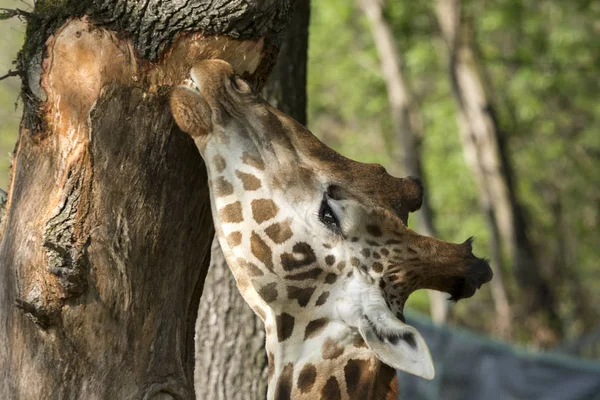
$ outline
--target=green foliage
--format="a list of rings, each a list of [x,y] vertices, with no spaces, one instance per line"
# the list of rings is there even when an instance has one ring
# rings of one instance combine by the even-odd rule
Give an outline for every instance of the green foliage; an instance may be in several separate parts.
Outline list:
[[[491,83],[491,92],[506,139],[509,158],[513,165],[519,200],[524,204],[531,237],[547,274],[556,281],[559,293],[565,295],[560,312],[567,325],[567,336],[573,337],[597,322],[576,311],[569,298],[586,295],[594,305],[600,302],[600,239],[598,233],[600,202],[600,106],[598,101],[600,64],[598,25],[600,18],[600,2],[570,1],[501,0],[493,2],[465,1],[465,17],[472,21],[479,53]],[[394,173],[401,173],[394,140],[390,138],[390,121],[384,82],[380,76],[377,54],[365,19],[351,1],[312,2],[309,62],[309,125],[322,139],[347,156],[363,161],[380,162]],[[465,163],[458,133],[456,107],[451,95],[444,44],[440,39],[432,2],[388,1],[385,13],[391,23],[410,83],[418,97],[424,122],[423,157],[427,184],[426,192],[436,213],[436,226],[442,239],[460,241],[471,235],[476,236],[475,248],[476,254],[488,254],[489,233],[480,209],[474,181]],[[469,306],[481,311],[481,304],[457,305],[458,319],[481,329],[486,327],[485,317],[478,321],[468,313]],[[427,309],[427,297],[418,293],[409,300],[408,307]],[[486,305],[482,317],[493,315],[488,286],[478,298]],[[508,272],[510,295],[516,298],[516,289],[510,280],[511,268]],[[527,331],[518,331],[517,337],[527,341]]]
[[[17,93],[19,92],[20,82],[19,77],[10,77],[0,81],[0,189],[6,189],[8,184],[8,171],[17,136],[21,111],[17,106]],[[0,41],[0,76],[5,75],[9,70],[13,70],[17,67],[12,63],[16,58],[18,50],[21,46],[23,40],[25,28],[24,24],[17,18],[0,21],[0,36],[3,38]],[[23,2],[14,0],[0,0],[0,8],[14,9],[27,7]]]

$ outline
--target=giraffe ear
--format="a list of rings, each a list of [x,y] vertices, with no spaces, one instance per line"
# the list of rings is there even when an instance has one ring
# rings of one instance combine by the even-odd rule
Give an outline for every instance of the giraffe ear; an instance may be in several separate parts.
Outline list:
[[[431,380],[435,374],[434,367],[428,347],[420,333],[413,327],[402,322],[391,314],[390,310],[384,309],[374,315],[362,315],[358,328],[363,338],[369,347],[382,362],[394,368]]]
[[[199,92],[187,86],[178,86],[173,89],[170,99],[170,105],[175,120],[180,129],[193,137],[197,137],[207,135],[212,129],[211,115],[212,113],[209,104]]]

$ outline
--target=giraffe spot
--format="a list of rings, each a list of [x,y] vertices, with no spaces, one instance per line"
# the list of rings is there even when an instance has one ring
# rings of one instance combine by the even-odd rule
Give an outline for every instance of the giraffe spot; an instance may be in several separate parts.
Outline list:
[[[371,251],[367,248],[363,248],[360,253],[363,257],[368,258],[371,256]]]
[[[279,210],[276,204],[270,199],[257,199],[252,201],[251,205],[253,217],[257,223],[261,223],[270,219],[274,218]]]
[[[270,381],[274,373],[274,356],[272,352],[268,352],[267,359],[268,357],[268,381]]]
[[[315,304],[316,306],[320,306],[324,304],[327,300],[330,294],[330,292],[329,291],[325,291],[319,296]]]
[[[288,239],[292,237],[293,233],[291,229],[291,217],[281,222],[275,223],[266,228],[265,232],[270,239],[277,244],[281,244],[288,240]]]
[[[346,267],[346,262],[344,261],[340,261],[337,266],[338,270],[341,271]]]
[[[309,322],[306,327],[305,329],[305,333],[304,338],[305,340],[314,336],[324,329],[325,327],[329,322],[328,318],[320,318]]]
[[[271,271],[273,271],[273,267],[272,252],[270,248],[260,237],[256,232],[252,232],[251,239],[251,251],[254,256],[259,260]]]
[[[242,222],[243,218],[241,202],[237,201],[237,202],[229,204],[225,206],[218,211],[219,219],[224,223],[235,223]]]
[[[235,172],[237,177],[241,180],[244,189],[248,191],[253,191],[258,189],[261,187],[261,183],[260,179],[253,175],[236,170]]]
[[[374,259],[380,259],[381,257],[381,256],[378,252],[374,251],[373,254],[372,253]]]
[[[331,376],[327,381],[325,385],[321,391],[321,398],[329,400],[341,400],[341,393],[340,389],[339,384],[335,376]],[[363,399],[367,397],[355,397]],[[349,393],[353,393],[350,390]]]
[[[292,385],[293,373],[293,363],[287,363],[284,367],[282,372],[278,379],[277,384],[275,391],[275,400],[290,400],[291,398]]]
[[[352,257],[350,261],[352,266],[357,267],[361,264],[360,260],[358,258],[354,257]]]
[[[353,276],[353,272],[352,270],[348,272],[347,277],[347,278],[351,278]]]
[[[213,164],[217,172],[220,173],[224,171],[226,167],[226,162],[224,158],[220,155],[216,155],[213,159]]]
[[[332,338],[328,337],[323,343],[321,350],[321,352],[323,359],[330,360],[335,359],[342,355],[344,351],[344,347],[340,345]]]
[[[221,176],[214,181],[215,195],[218,197],[224,197],[233,194],[234,190],[233,185],[225,178]]]
[[[368,348],[368,346],[362,337],[363,336],[357,335],[354,338],[353,342],[353,346],[356,348]]]
[[[268,284],[264,286],[260,289],[258,291],[259,296],[266,302],[269,303],[277,299],[278,295],[277,288],[277,284],[274,282]]]
[[[375,237],[379,237],[382,236],[382,232],[380,227],[376,225],[367,225],[366,228],[367,232],[371,235]]]
[[[326,249],[330,249],[333,247],[329,244],[325,243],[323,243],[323,247]]]
[[[325,278],[325,282],[328,284],[333,284],[337,279],[337,275],[334,273],[329,273]]]
[[[389,251],[386,249],[384,248],[380,250],[381,253],[384,257],[389,255]]]
[[[304,242],[299,242],[294,245],[292,249],[292,253],[283,253],[281,256],[281,261],[283,268],[287,271],[289,271],[312,264],[316,261],[316,256],[311,246]]]
[[[305,393],[309,392],[312,388],[315,382],[316,378],[316,367],[312,364],[308,363],[304,366],[299,374],[297,382],[297,386],[301,393]]]
[[[302,288],[294,286],[287,286],[288,298],[290,300],[297,300],[299,305],[304,308],[309,302],[311,297],[315,290],[315,288],[313,287],[306,288]]]
[[[378,262],[374,262],[372,265],[372,267],[373,271],[377,273],[381,273],[383,270],[383,266],[382,264]]]
[[[265,169],[265,165],[262,159],[259,155],[253,155],[245,151],[242,155],[242,162],[245,164],[253,167],[260,170],[264,170]]]
[[[282,342],[288,339],[291,335],[294,329],[295,321],[294,317],[286,313],[282,313],[276,317],[277,333],[279,342]]]
[[[226,238],[227,244],[232,248],[237,246],[241,244],[242,238],[242,233],[238,231],[236,231],[229,234]]]
[[[366,243],[371,246],[376,247],[380,246],[380,244],[378,242],[368,239],[367,238]]]
[[[370,376],[370,370],[371,364],[369,360],[350,359],[344,367],[344,374],[348,393],[352,393],[357,398],[368,398],[368,394],[370,393],[371,384],[369,380]]]
[[[335,256],[331,255],[329,255],[325,257],[325,260],[326,264],[330,266],[334,264],[335,262]]]
[[[254,263],[246,261],[246,260],[241,258],[237,258],[237,262],[240,267],[252,276],[260,276],[264,275],[263,271],[257,266]]]
[[[390,239],[386,241],[386,245],[395,245],[403,243],[399,240],[395,239]]]
[[[316,268],[303,272],[286,276],[285,279],[290,280],[294,280],[298,281],[310,279],[314,279],[318,278],[323,271],[321,268]]]

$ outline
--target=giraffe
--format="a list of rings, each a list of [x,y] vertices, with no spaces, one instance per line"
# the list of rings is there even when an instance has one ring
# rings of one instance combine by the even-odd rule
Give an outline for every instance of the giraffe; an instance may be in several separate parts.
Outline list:
[[[381,165],[360,163],[346,158],[326,146],[301,125],[263,101],[227,62],[207,59],[191,69],[191,79],[173,89],[170,102],[176,124],[193,138],[206,164],[215,230],[227,261],[243,298],[265,323],[269,378],[268,399],[396,399],[396,368],[432,380],[434,368],[426,342],[415,328],[405,323],[403,308],[409,294],[422,287],[448,292],[453,300],[471,297],[480,286],[493,278],[488,262],[473,255],[470,239],[459,245],[420,235],[406,227],[409,213],[419,210],[424,190],[417,178],[392,178]]]

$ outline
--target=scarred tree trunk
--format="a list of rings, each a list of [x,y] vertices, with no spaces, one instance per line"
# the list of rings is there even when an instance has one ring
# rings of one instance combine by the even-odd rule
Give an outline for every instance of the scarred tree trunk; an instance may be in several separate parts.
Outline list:
[[[537,337],[539,344],[550,344],[560,337],[560,326],[553,290],[541,272],[527,234],[527,228],[521,205],[517,199],[512,170],[503,145],[503,136],[495,116],[492,100],[488,93],[489,82],[486,81],[482,66],[475,50],[471,27],[467,18],[463,15],[461,0],[437,0],[437,15],[442,34],[449,50],[450,75],[455,99],[458,105],[462,141],[466,159],[477,181],[482,208],[486,215],[492,236],[492,263],[495,267],[494,279],[491,283],[492,292],[496,298],[504,297],[501,271],[503,249],[507,251],[514,266],[515,274],[523,294],[521,313],[537,318],[528,319],[529,327]],[[496,302],[498,314],[508,319],[511,315],[507,301]],[[499,319],[498,327],[502,335],[508,336],[510,326]]]
[[[258,400],[267,398],[267,364],[264,325],[245,302],[239,293],[233,276],[229,270],[217,241],[215,239],[212,249],[212,256],[199,309],[196,330],[196,366],[195,375],[196,395],[198,399],[233,400]],[[282,43],[278,60],[263,91],[263,96],[272,104],[306,125],[306,68],[310,4],[309,0],[297,0],[293,17],[288,26]]]
[[[213,236],[204,165],[192,140],[176,128],[168,108],[168,87],[183,81],[192,65],[205,57],[228,59],[237,71],[259,87],[265,82],[277,55],[279,36],[290,14],[290,1],[189,1],[58,0],[37,2],[27,28],[27,38],[18,63],[23,83],[24,113],[12,167],[6,212],[0,233],[0,399],[24,399],[193,398],[194,326]]]

